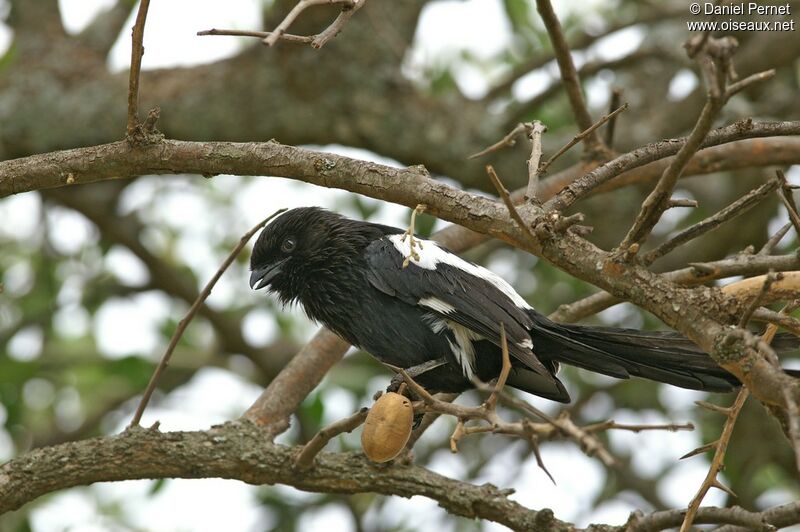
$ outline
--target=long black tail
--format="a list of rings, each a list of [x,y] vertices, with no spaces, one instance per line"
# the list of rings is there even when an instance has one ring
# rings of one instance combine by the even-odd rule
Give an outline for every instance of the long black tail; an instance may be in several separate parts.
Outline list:
[[[682,335],[675,332],[647,332],[630,329],[583,326],[556,323],[537,313],[532,313],[534,324],[532,332],[534,351],[540,359],[549,359],[618,378],[636,376],[685,388],[717,392],[731,391],[741,383],[737,378],[716,364],[713,359]],[[780,334],[773,340],[772,345],[779,351],[798,347],[798,337]]]

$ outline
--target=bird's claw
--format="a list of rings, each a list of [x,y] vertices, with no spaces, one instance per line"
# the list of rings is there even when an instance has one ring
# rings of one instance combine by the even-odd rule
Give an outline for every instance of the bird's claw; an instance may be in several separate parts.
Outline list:
[[[409,265],[412,259],[416,262],[420,262],[420,256],[416,249],[416,248],[423,249],[422,241],[414,237],[415,229],[415,222],[417,214],[423,213],[427,206],[423,204],[419,204],[412,212],[409,227],[403,234],[401,238],[401,242],[405,242],[406,238],[409,238],[409,256],[404,259],[402,266],[404,269]]]

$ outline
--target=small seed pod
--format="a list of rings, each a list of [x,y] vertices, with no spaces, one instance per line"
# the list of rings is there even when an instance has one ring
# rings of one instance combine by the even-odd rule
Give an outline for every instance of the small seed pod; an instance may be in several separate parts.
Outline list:
[[[397,456],[404,448],[411,434],[413,419],[413,408],[409,399],[397,393],[389,392],[381,396],[375,403],[370,410],[365,421],[361,439],[363,451],[371,461],[381,463],[391,460]]]

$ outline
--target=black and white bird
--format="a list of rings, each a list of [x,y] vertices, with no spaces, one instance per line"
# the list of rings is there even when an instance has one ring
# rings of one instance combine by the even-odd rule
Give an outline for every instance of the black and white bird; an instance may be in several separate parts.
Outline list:
[[[505,280],[483,267],[464,260],[432,241],[412,238],[403,229],[349,219],[338,214],[314,207],[289,210],[264,228],[252,251],[250,286],[254,289],[269,288],[285,304],[299,301],[308,316],[388,365],[404,368],[429,392],[460,392],[472,387],[475,376],[486,383],[499,375],[502,366],[501,323],[505,329],[512,367],[506,384],[554,401],[569,402],[569,394],[556,375],[560,362],[618,378],[637,376],[690,389],[725,392],[734,389],[740,382],[687,339],[676,333],[557,324],[534,310]]]

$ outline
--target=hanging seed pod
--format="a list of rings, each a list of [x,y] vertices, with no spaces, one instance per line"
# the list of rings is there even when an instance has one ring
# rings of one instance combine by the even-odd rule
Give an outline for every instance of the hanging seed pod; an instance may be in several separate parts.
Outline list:
[[[413,421],[413,408],[409,399],[397,393],[389,392],[381,396],[375,403],[370,410],[365,421],[361,439],[363,451],[371,461],[380,463],[389,461],[396,457],[404,448],[411,434]]]

